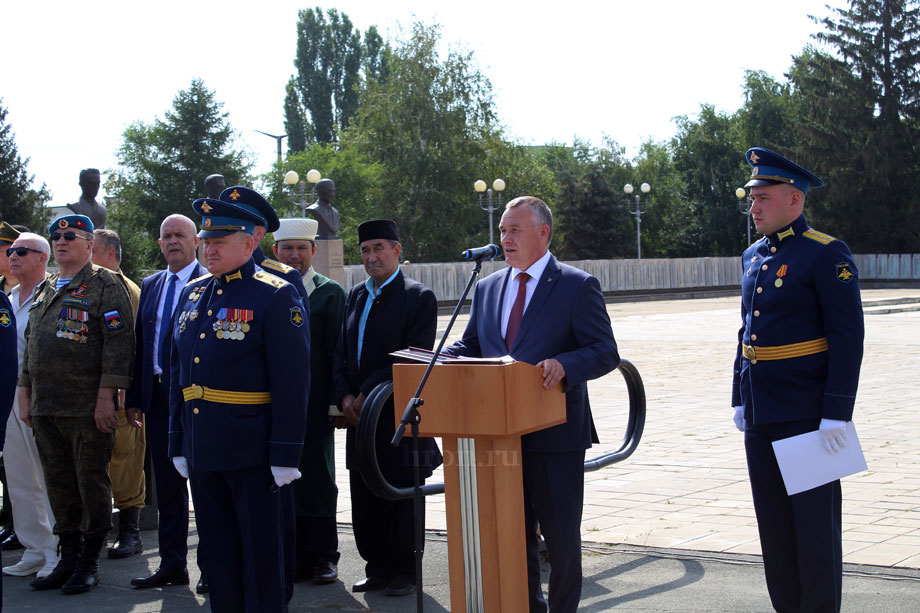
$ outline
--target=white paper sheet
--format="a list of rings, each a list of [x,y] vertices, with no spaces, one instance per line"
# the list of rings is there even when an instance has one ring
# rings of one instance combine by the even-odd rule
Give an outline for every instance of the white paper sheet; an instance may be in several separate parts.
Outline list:
[[[847,445],[835,454],[829,454],[822,444],[819,432],[815,431],[773,442],[772,444],[788,495],[796,494],[853,474],[867,470],[867,466],[853,422],[847,422]]]

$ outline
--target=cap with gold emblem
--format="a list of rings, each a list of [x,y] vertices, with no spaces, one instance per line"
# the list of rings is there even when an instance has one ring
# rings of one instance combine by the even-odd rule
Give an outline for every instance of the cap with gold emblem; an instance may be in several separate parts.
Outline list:
[[[264,225],[267,232],[273,232],[279,228],[279,219],[277,214],[269,203],[256,191],[243,186],[229,187],[222,191],[219,197],[221,201],[232,204],[248,211],[257,216],[262,220],[258,225]]]
[[[0,243],[11,244],[17,239],[20,234],[20,232],[5,222],[0,222]]]
[[[823,181],[812,173],[784,157],[772,151],[757,146],[746,151],[746,160],[752,167],[752,174],[745,187],[787,184],[797,188],[806,194],[809,188],[818,188],[824,185]]]
[[[201,238],[216,238],[236,232],[245,232],[249,234],[253,234],[255,226],[263,224],[263,219],[259,216],[235,205],[219,200],[208,198],[202,198],[194,201],[192,207],[202,217],[201,229],[197,236]]]

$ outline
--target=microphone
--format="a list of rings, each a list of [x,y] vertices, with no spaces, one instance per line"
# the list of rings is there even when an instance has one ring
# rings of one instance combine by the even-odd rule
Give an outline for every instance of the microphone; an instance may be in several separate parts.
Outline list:
[[[461,253],[461,257],[466,260],[475,259],[477,260],[486,257],[493,259],[499,255],[500,249],[497,245],[489,244],[489,245],[477,248],[465,250]]]

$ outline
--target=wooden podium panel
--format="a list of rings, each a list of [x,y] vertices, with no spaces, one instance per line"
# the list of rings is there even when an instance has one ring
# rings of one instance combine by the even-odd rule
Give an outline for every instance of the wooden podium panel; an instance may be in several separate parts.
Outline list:
[[[434,366],[423,393],[424,404],[419,410],[421,415],[420,432],[422,436],[453,436],[471,438],[502,438],[521,435],[563,423],[566,419],[565,400],[561,384],[551,391],[542,388],[542,369],[523,362],[497,365],[451,363]],[[397,426],[405,407],[416,391],[427,366],[423,364],[397,364],[393,366],[394,402]]]
[[[543,390],[541,369],[523,362],[498,365],[452,363],[434,366],[422,396],[420,431],[422,436],[439,436],[443,438],[444,469],[450,577],[451,610],[456,613],[474,611],[512,613],[528,611],[521,435],[566,422],[565,397],[561,389]],[[395,411],[397,424],[404,408],[416,390],[427,366],[419,364],[398,364],[393,366]],[[468,515],[476,512],[478,541],[472,551],[468,542],[476,539],[463,529],[471,525]],[[475,455],[468,454],[469,442],[464,439],[474,439]],[[474,482],[476,492],[469,492]]]

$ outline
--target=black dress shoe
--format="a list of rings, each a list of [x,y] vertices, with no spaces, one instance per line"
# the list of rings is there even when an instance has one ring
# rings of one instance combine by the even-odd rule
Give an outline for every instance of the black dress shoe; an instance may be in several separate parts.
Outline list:
[[[209,588],[207,580],[206,575],[202,574],[196,586],[196,593],[200,595],[206,594],[209,592]]]
[[[392,581],[387,586],[385,592],[385,596],[392,597],[398,597],[405,596],[414,592],[415,586],[411,583],[400,581]]]
[[[180,568],[170,569],[158,568],[154,573],[147,577],[135,578],[131,580],[131,585],[137,588],[150,588],[161,587],[169,585],[190,585],[189,576],[186,568]]]
[[[2,541],[2,545],[0,545],[0,549],[4,551],[9,551],[14,550],[23,549],[24,547],[20,542],[15,532],[13,530],[6,539]]]
[[[328,560],[324,560],[317,563],[313,570],[313,581],[317,584],[327,584],[335,582],[338,577],[337,568],[336,564]]]
[[[354,584],[351,590],[356,593],[382,589],[387,587],[388,582],[383,578],[374,576],[376,577],[369,577]]]

